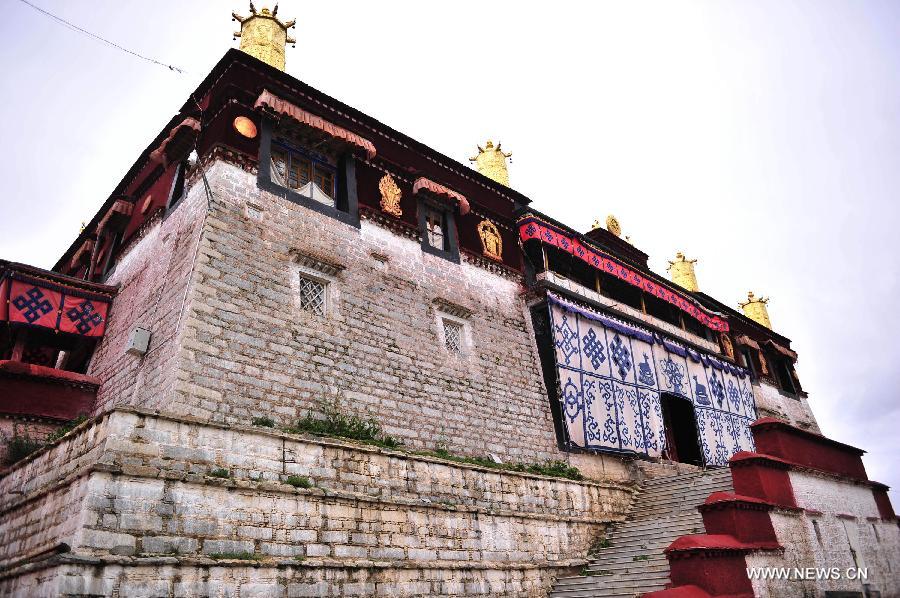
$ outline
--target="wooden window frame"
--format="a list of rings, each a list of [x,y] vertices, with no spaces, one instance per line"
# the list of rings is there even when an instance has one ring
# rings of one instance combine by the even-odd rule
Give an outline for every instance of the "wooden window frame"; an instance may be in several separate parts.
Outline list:
[[[419,228],[422,237],[421,244],[423,252],[443,258],[458,264],[460,260],[457,233],[453,210],[449,207],[420,193],[417,209]],[[444,250],[432,246],[429,239],[427,224],[427,215],[430,211],[442,215],[444,238]]]
[[[257,184],[258,188],[314,211],[326,215],[356,228],[360,227],[356,172],[356,159],[352,152],[348,151],[339,156],[334,174],[334,191],[335,207],[329,206],[287,187],[280,185],[273,180],[271,174],[273,139],[275,124],[270,118],[264,118],[260,126]]]

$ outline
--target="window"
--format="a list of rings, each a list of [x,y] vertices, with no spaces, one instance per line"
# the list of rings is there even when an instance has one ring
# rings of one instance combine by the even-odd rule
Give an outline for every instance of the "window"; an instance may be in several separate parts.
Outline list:
[[[463,327],[460,323],[444,318],[442,320],[444,335],[444,343],[448,352],[458,355],[462,353],[463,343]]]
[[[274,182],[331,207],[335,206],[335,169],[323,160],[309,156],[302,152],[281,143],[276,142],[272,144],[271,159],[271,175]]]
[[[185,180],[185,176],[187,168],[187,164],[184,162],[178,164],[167,204],[167,210],[172,210],[182,198],[184,194]]]
[[[782,357],[775,357],[768,360],[770,363],[774,363],[775,373],[778,379],[781,390],[791,394],[796,394],[797,392],[793,379],[791,362],[787,359]]]
[[[426,233],[428,244],[432,247],[441,251],[446,250],[444,228],[444,221],[443,214],[433,210],[427,210],[426,215]]]
[[[299,277],[299,290],[300,306],[304,310],[319,316],[325,315],[326,309],[326,301],[327,285],[321,281],[305,276],[302,273]]]
[[[458,263],[459,257],[455,223],[452,209],[433,200],[424,198],[420,195],[417,211],[421,236],[421,244],[423,251]]]

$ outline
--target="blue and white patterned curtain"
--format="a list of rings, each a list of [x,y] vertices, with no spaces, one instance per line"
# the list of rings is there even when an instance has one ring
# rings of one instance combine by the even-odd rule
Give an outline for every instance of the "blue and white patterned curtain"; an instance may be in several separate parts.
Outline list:
[[[705,464],[723,466],[735,452],[755,450],[749,426],[757,417],[751,385],[746,370],[648,331],[572,304],[552,294],[548,294],[562,413],[571,443],[581,448],[646,454],[653,457],[659,456],[666,447],[659,393],[669,393],[692,401]]]

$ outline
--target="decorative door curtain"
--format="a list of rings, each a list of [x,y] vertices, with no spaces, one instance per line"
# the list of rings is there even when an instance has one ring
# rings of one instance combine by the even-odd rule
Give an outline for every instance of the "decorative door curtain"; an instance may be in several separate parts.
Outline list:
[[[552,293],[548,293],[548,299],[562,414],[570,443],[580,448],[660,456],[666,447],[660,396],[664,392],[692,402],[705,465],[724,466],[734,453],[755,450],[749,426],[758,416],[748,373],[744,369],[651,332],[578,306]]]
[[[84,291],[57,285],[52,282],[21,275],[16,272],[0,279],[0,322],[7,321],[12,324],[36,326],[66,333],[89,337],[103,337],[109,306],[109,300]]]

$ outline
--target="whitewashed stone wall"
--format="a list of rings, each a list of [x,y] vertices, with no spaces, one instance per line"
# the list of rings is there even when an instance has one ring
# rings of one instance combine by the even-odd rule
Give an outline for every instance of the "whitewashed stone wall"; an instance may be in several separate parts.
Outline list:
[[[0,514],[0,564],[12,568],[0,576],[0,595],[77,595],[98,589],[130,596],[148,595],[167,587],[165,595],[185,595],[213,579],[211,570],[224,571],[214,582],[230,593],[240,587],[240,596],[383,595],[392,584],[399,596],[461,595],[540,596],[558,571],[577,566],[608,523],[623,518],[634,490],[612,483],[579,482],[494,470],[341,442],[291,436],[266,429],[221,425],[145,412],[118,411],[84,425],[55,445],[18,466],[0,481],[0,491],[21,487],[21,494],[5,493]],[[47,560],[20,561],[62,543],[72,550]],[[282,482],[289,475],[305,476],[316,486],[298,489]],[[236,553],[254,554],[254,570],[244,560],[216,561]],[[228,470],[227,480],[209,475],[216,467]]]
[[[900,556],[900,533],[896,521],[885,521],[880,518],[871,490],[867,486],[841,481],[836,478],[805,471],[790,471],[790,478],[797,504],[804,512],[778,511],[771,514],[778,540],[786,549],[782,557],[769,552],[747,556],[748,567],[837,568],[841,579],[815,580],[758,580],[753,583],[756,596],[778,598],[822,596],[825,591],[848,591],[863,592],[865,582],[886,597],[900,595],[900,568],[897,564]],[[846,571],[862,567],[868,570],[868,580],[850,579]]]
[[[794,397],[785,395],[775,387],[763,382],[757,382],[752,385],[754,396],[758,411],[759,417],[774,417],[785,421],[795,426],[818,433],[820,433],[819,427],[810,407],[806,397]]]

